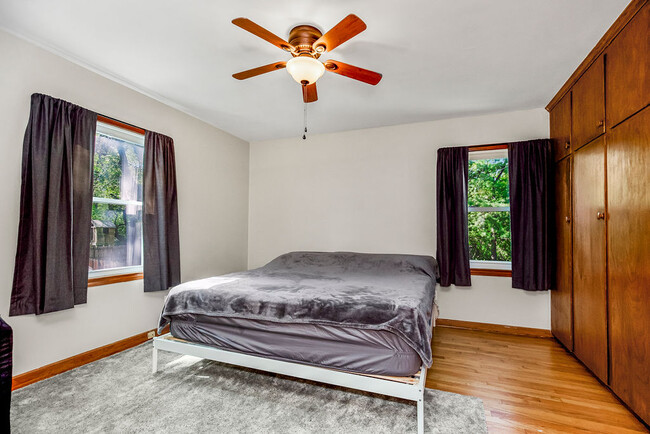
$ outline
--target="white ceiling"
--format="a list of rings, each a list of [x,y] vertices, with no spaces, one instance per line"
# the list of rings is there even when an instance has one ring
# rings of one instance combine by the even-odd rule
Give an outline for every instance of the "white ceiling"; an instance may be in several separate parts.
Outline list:
[[[307,120],[312,134],[540,107],[544,107],[620,13],[630,0],[345,0],[243,0],[235,1],[213,0],[121,0],[101,1],[75,0],[0,0],[0,27],[29,40],[210,123],[245,140],[254,141],[301,135],[303,106],[300,87],[283,69],[241,82],[231,78],[232,73],[291,57],[285,52],[230,23],[233,18],[244,16],[286,39],[292,26],[307,23],[326,31],[349,13],[355,13],[367,23],[367,30],[324,56],[383,73],[383,80],[375,87],[327,72],[318,82],[319,101],[307,106]]]

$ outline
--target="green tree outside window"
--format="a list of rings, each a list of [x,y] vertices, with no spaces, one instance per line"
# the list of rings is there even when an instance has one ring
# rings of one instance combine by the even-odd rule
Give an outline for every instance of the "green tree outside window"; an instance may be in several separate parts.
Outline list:
[[[489,261],[511,261],[511,246],[509,200],[509,185],[508,162],[507,158],[469,160],[468,213],[470,260]]]

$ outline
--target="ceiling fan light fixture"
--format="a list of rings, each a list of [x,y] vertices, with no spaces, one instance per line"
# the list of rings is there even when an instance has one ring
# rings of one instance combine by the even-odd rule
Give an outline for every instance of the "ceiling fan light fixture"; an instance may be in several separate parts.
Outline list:
[[[324,64],[310,56],[298,56],[289,60],[286,64],[286,69],[295,81],[303,85],[310,85],[315,83],[323,74],[325,70]]]

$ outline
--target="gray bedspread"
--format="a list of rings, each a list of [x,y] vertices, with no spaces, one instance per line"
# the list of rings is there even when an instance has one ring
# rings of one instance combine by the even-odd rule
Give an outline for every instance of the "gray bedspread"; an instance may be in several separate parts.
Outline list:
[[[159,331],[176,315],[189,314],[263,320],[284,323],[307,323],[390,331],[400,336],[419,354],[426,366],[431,366],[431,322],[438,268],[434,258],[427,256],[338,252],[292,252],[278,257],[266,265],[256,269],[188,282],[172,288],[165,302],[159,325]]]

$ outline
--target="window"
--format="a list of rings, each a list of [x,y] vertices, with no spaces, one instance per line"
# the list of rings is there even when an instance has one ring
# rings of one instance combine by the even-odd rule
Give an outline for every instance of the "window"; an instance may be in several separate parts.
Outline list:
[[[115,121],[110,123],[98,121],[95,142],[93,174],[93,196],[89,269],[90,278],[111,275],[142,272],[142,218],[144,135],[117,126]]]
[[[469,156],[468,215],[468,226],[471,269],[488,269],[511,270],[511,246],[508,159],[507,149],[496,149],[498,150],[472,151]]]

